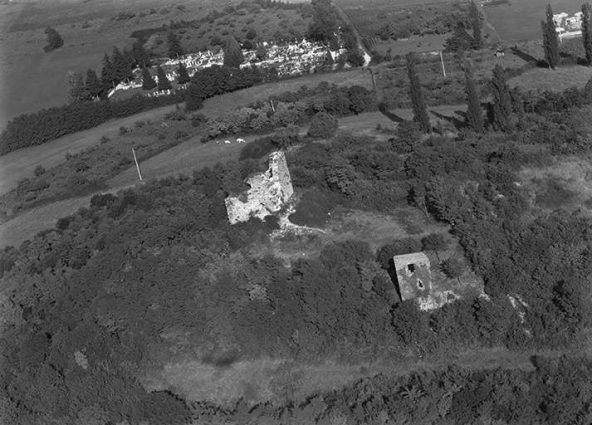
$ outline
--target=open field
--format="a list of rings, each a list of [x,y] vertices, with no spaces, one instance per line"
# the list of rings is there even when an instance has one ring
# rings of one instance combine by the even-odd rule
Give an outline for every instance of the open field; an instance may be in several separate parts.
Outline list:
[[[510,0],[510,3],[482,8],[487,20],[493,27],[497,36],[502,40],[506,41],[515,40],[533,40],[542,38],[540,22],[545,16],[545,9],[547,4],[550,4],[553,9],[554,13],[566,12],[571,15],[576,12],[580,11],[581,5],[586,2],[579,0],[549,0],[545,1],[535,0]]]
[[[592,189],[590,183],[592,179],[592,168],[589,157],[568,157],[549,166],[543,167],[528,167],[522,170],[519,176],[524,186],[531,192],[533,202],[540,208],[551,210],[560,208],[570,213],[578,211],[592,215]]]
[[[204,364],[199,361],[187,359],[170,360],[161,369],[147,372],[140,380],[147,391],[154,391],[174,388],[174,392],[179,394],[189,401],[199,401],[203,400],[229,407],[234,406],[236,400],[242,397],[250,404],[265,402],[280,403],[290,400],[300,400],[313,394],[337,389],[368,376],[383,374],[388,377],[404,376],[412,371],[445,370],[452,365],[475,370],[506,368],[516,370],[533,371],[531,357],[536,354],[557,358],[561,355],[561,351],[534,352],[536,351],[512,352],[503,348],[494,347],[486,349],[471,350],[446,356],[435,356],[419,359],[411,353],[407,356],[398,356],[390,360],[342,363],[332,359],[316,362],[300,362],[289,359],[269,359],[265,358],[239,361],[225,368]]]
[[[545,68],[534,68],[517,77],[508,81],[511,87],[519,86],[525,89],[540,90],[562,91],[568,88],[575,86],[582,89],[592,76],[592,68],[584,66],[573,66],[569,67],[560,67],[553,71]]]
[[[213,141],[204,144],[200,142],[200,136],[191,139],[161,153],[141,163],[141,171],[144,179],[162,178],[182,174],[190,176],[193,171],[207,166],[211,167],[220,162],[225,162],[238,159],[244,144],[238,144],[235,137],[226,137],[232,143],[228,145],[223,143],[218,144]],[[107,185],[112,188],[123,187],[139,183],[136,168],[132,167],[115,177],[107,181]],[[261,136],[242,136],[247,143]]]
[[[393,56],[398,55],[404,55],[411,51],[418,52],[422,52],[439,51],[443,50],[446,39],[450,37],[451,33],[439,35],[437,34],[430,34],[422,36],[416,36],[414,35],[406,39],[384,41],[380,41],[371,48],[382,55],[389,53]]]
[[[165,5],[155,0],[132,0],[124,2],[114,2],[106,0],[94,0],[90,2],[58,2],[12,3],[0,5],[0,73],[1,77],[0,94],[0,129],[11,118],[19,114],[66,103],[67,97],[67,84],[66,75],[69,70],[84,72],[89,68],[100,69],[103,53],[112,51],[113,46],[130,47],[134,40],[129,35],[136,29],[158,27],[171,21],[203,17],[210,10],[224,6],[228,1],[201,0],[197,2],[188,0],[179,0],[173,5]],[[49,54],[43,51],[46,41],[44,30],[48,25],[54,27],[64,38],[64,47]],[[138,13],[132,20],[112,20],[121,12]],[[186,6],[183,11],[175,6]],[[156,13],[149,14],[151,9],[155,9]]]

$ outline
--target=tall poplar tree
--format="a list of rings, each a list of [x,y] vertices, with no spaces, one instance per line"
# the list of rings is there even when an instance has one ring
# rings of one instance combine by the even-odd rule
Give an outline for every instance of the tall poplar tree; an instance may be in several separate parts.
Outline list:
[[[182,56],[184,52],[179,39],[177,35],[175,34],[173,30],[169,30],[167,34],[168,54],[169,58],[173,58],[177,57]]]
[[[143,43],[138,39],[132,46],[131,54],[133,65],[141,67],[151,66],[150,56],[144,47]]]
[[[92,98],[98,97],[103,89],[103,85],[96,72],[94,69],[88,69],[86,75],[86,79],[85,86],[89,93]]]
[[[74,103],[91,99],[90,93],[86,88],[84,83],[84,79],[81,73],[74,71],[68,71],[67,75],[68,81],[68,98],[70,103]]]
[[[158,80],[157,87],[159,91],[162,90],[168,90],[172,88],[170,83],[163,68],[159,65],[157,68],[157,74]]]
[[[467,96],[467,101],[466,122],[469,127],[475,131],[480,133],[484,131],[483,115],[481,108],[480,95],[474,80],[472,64],[467,62],[465,65],[465,88]]]
[[[543,34],[543,45],[545,56],[545,60],[550,68],[555,69],[560,60],[559,51],[559,38],[556,29],[555,23],[553,19],[553,11],[549,3],[546,10],[546,20],[541,22],[541,26]]]
[[[188,86],[185,98],[185,107],[187,111],[192,111],[197,110],[201,108],[203,104],[203,96],[199,86],[194,83],[188,84]]]
[[[229,67],[238,68],[240,67],[244,60],[244,57],[240,46],[236,39],[232,36],[227,39],[226,44],[224,48],[224,65]]]
[[[469,4],[469,19],[471,24],[473,35],[473,46],[475,49],[479,49],[483,46],[482,31],[483,22],[482,20],[482,16],[477,6],[473,0]]]
[[[518,130],[524,130],[526,127],[526,116],[524,104],[524,96],[518,86],[511,91],[511,99],[513,106],[513,108],[518,118]]]
[[[406,56],[407,71],[410,83],[410,94],[414,116],[414,121],[418,123],[424,132],[430,132],[431,128],[429,116],[427,111],[427,107],[424,99],[418,74],[415,65],[415,56],[414,52],[409,52]]]
[[[127,69],[128,64],[123,52],[115,46],[113,49],[111,61],[113,65],[113,69],[114,79],[116,84],[124,80],[128,74]]]
[[[190,81],[190,77],[188,73],[187,69],[183,63],[184,62],[180,62],[179,65],[177,72],[178,74],[177,79],[177,83],[180,84],[185,84],[189,82]]]
[[[145,90],[150,90],[154,89],[157,85],[148,68],[146,67],[142,67],[142,89]]]
[[[493,100],[493,125],[497,130],[506,132],[511,129],[510,120],[511,119],[512,107],[510,92],[509,87],[507,83],[504,69],[499,64],[494,67],[491,83],[491,89]]]
[[[109,56],[105,53],[103,60],[103,67],[101,71],[101,80],[104,87],[106,91],[113,87],[115,84],[114,79],[115,81],[115,76],[113,64]]]
[[[592,66],[592,7],[589,2],[582,5],[582,23],[581,27],[582,31],[582,39],[585,52],[586,60],[589,66]]]

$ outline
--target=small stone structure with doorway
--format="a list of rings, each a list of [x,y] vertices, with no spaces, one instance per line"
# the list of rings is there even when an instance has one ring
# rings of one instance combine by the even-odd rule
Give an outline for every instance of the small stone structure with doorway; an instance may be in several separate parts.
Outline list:
[[[430,262],[427,256],[422,252],[394,256],[393,260],[396,272],[401,297],[402,301],[428,296],[432,285],[432,280],[430,268]]]

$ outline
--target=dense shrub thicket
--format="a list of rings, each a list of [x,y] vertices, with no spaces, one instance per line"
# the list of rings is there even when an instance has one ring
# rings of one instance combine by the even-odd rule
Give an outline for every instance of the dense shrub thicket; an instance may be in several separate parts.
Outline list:
[[[147,360],[142,351],[161,342],[163,329],[190,332],[195,340],[237,349],[230,362],[243,355],[312,358],[338,352],[346,354],[362,347],[378,356],[388,347],[420,353],[444,352],[462,347],[505,345],[513,349],[570,346],[590,324],[591,309],[587,276],[591,273],[589,222],[585,217],[552,214],[533,221],[521,220],[528,208],[525,195],[513,182],[518,165],[510,165],[517,155],[507,154],[506,141],[495,137],[461,141],[435,136],[422,142],[412,154],[400,155],[390,149],[391,142],[379,142],[368,137],[339,135],[331,145],[308,143],[287,155],[296,191],[315,188],[307,204],[325,194],[334,204],[387,212],[408,199],[449,224],[465,248],[472,267],[483,276],[490,299],[465,299],[430,313],[419,311],[413,302],[400,302],[388,272],[392,254],[443,247],[445,241],[433,237],[394,242],[375,252],[363,241],[346,241],[326,245],[317,256],[292,261],[290,269],[274,256],[252,257],[248,250],[278,225],[272,219],[229,226],[223,198],[244,188],[244,178],[260,167],[254,159],[207,168],[188,176],[148,182],[144,187],[115,195],[96,195],[89,207],[59,221],[55,230],[46,231],[17,249],[4,249],[0,263],[2,268],[3,338],[12,344],[2,344],[6,367],[2,369],[0,389],[10,414],[27,420],[41,417],[74,418],[84,411],[97,411],[109,421],[142,420],[164,412],[169,423],[183,423],[188,414],[186,406],[168,393],[146,395],[132,375]],[[439,411],[443,417],[484,414],[480,410],[451,407]],[[298,218],[315,222],[319,217],[303,211]],[[433,389],[426,383],[417,397],[427,397]],[[226,357],[204,357],[204,361],[226,363]],[[328,397],[329,406],[352,406]],[[534,415],[549,415],[548,409],[536,408]],[[344,408],[342,415],[362,414]],[[514,308],[507,294],[523,307]],[[391,400],[401,410],[401,398]],[[380,414],[367,406],[369,416]],[[118,399],[110,396],[116,388]]]
[[[307,123],[315,114],[322,112],[324,117],[329,115],[330,129],[335,130],[337,122],[335,117],[339,117],[374,111],[378,108],[374,92],[360,86],[342,87],[324,82],[314,87],[303,86],[300,90],[293,92],[285,92],[276,96],[272,96],[266,101],[259,101],[246,107],[242,107],[217,118],[208,120],[203,138],[204,142],[226,134],[250,133],[261,134],[289,127],[294,125]]]
[[[322,138],[329,138],[333,136],[336,132],[338,128],[338,119],[324,112],[319,112],[313,116],[308,132],[308,136],[315,139]]]

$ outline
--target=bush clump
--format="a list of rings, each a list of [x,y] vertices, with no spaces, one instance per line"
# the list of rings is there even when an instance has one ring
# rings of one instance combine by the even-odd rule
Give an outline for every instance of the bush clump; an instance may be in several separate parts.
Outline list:
[[[452,279],[458,278],[462,275],[464,271],[464,267],[463,263],[460,259],[455,257],[451,257],[443,262],[441,267],[445,275]]]
[[[320,112],[313,116],[310,127],[308,131],[308,136],[316,139],[323,138],[329,138],[333,136],[336,132],[338,128],[338,119],[324,112]]]

